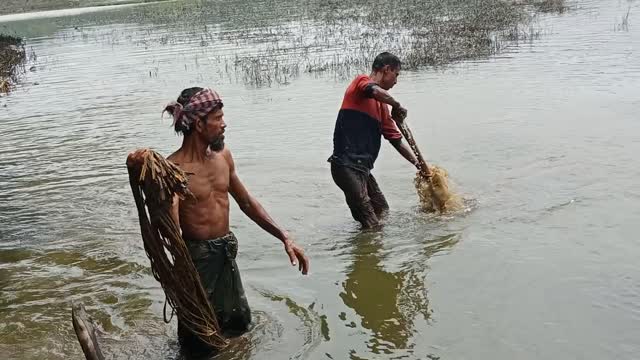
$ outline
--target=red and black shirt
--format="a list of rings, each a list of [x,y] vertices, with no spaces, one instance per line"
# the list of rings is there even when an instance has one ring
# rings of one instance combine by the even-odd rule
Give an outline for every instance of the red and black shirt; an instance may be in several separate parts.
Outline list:
[[[346,166],[367,172],[372,169],[378,156],[381,145],[381,136],[390,141],[398,140],[402,138],[401,134],[390,116],[388,105],[373,99],[373,87],[375,83],[366,75],[359,75],[351,83],[347,89],[336,121],[333,140],[334,146],[333,153],[328,161],[338,165]]]

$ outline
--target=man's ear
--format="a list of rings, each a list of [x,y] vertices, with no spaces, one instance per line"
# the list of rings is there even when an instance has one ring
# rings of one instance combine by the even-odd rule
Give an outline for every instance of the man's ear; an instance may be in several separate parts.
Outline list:
[[[194,122],[194,130],[195,130],[200,133],[202,133],[204,129],[204,122],[200,119],[199,119]]]

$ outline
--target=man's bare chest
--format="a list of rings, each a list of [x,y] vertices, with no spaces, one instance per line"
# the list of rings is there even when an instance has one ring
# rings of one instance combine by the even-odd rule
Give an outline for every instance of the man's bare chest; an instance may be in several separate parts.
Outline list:
[[[226,199],[228,197],[229,185],[229,168],[225,162],[218,162],[212,161],[204,166],[195,166],[188,164],[182,167],[184,171],[188,173],[188,188],[195,197],[196,202],[205,201],[215,198],[221,197]]]

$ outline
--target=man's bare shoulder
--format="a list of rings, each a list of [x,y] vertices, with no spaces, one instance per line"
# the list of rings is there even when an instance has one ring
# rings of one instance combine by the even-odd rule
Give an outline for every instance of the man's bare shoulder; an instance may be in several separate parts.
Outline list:
[[[172,162],[175,164],[179,164],[181,161],[182,155],[180,151],[181,150],[178,150],[176,151],[167,157],[167,160]]]
[[[225,146],[221,152],[221,154],[224,158],[229,166],[232,167],[233,165],[233,159],[231,151],[229,147],[227,146]]]

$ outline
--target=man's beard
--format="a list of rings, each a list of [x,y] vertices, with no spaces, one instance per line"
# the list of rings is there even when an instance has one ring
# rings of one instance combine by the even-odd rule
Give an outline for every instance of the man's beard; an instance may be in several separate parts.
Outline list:
[[[211,142],[210,142],[209,146],[211,150],[217,152],[223,150],[225,145],[224,142],[224,136],[219,136],[221,137],[218,137]]]

